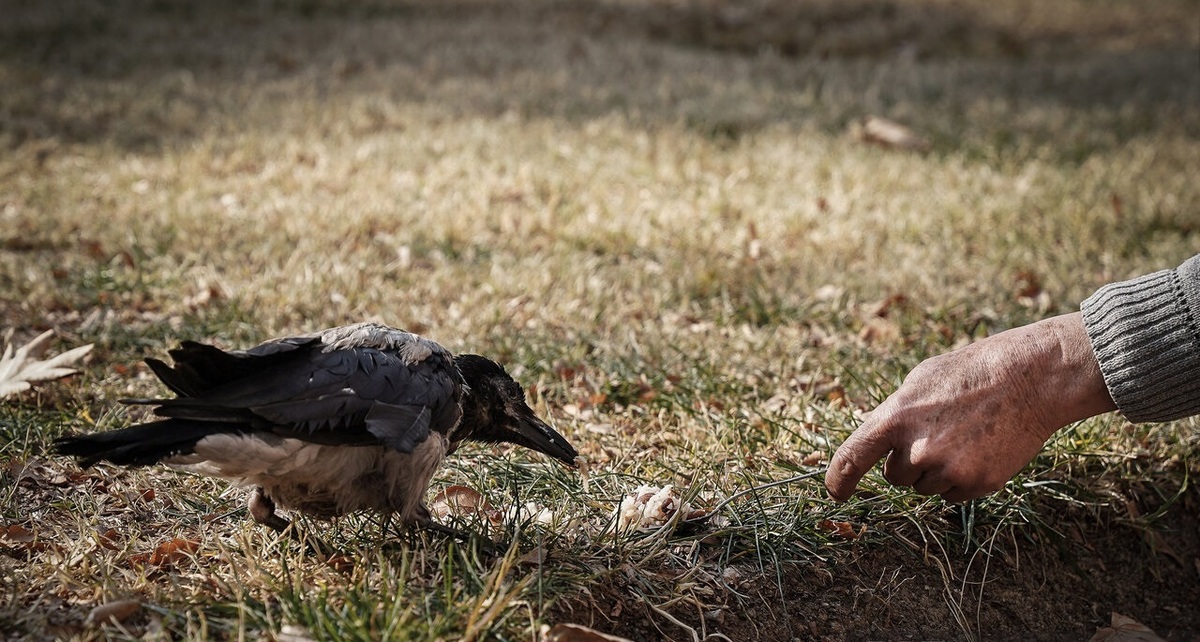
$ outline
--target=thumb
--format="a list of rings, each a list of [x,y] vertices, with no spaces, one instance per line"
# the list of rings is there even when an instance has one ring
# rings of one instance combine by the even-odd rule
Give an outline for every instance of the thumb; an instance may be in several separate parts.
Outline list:
[[[876,409],[866,421],[840,445],[831,460],[826,474],[825,485],[832,498],[840,502],[848,499],[853,493],[858,482],[871,467],[891,451],[894,447],[891,433],[880,409]]]

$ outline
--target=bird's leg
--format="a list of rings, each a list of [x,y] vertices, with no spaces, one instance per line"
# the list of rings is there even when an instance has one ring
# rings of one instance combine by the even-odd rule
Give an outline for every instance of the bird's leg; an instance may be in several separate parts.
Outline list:
[[[321,557],[327,557],[330,549],[319,538],[302,534],[287,520],[275,513],[276,506],[273,500],[266,496],[262,488],[258,486],[248,500],[248,511],[255,522],[264,525],[281,534],[289,536],[294,540],[306,546],[315,554]]]
[[[504,552],[496,543],[489,539],[473,532],[461,530],[435,522],[432,518],[427,508],[422,503],[418,507],[412,524],[421,529],[457,540],[464,543],[475,541],[479,543],[485,552],[491,555],[498,555]]]
[[[248,501],[248,510],[253,520],[257,523],[267,526],[281,534],[285,532],[290,524],[288,521],[275,513],[276,506],[273,500],[266,496],[261,487],[255,489]]]

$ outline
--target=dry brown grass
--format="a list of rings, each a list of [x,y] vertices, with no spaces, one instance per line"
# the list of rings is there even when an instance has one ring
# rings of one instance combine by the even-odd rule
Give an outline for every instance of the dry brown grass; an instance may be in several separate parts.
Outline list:
[[[843,510],[830,507],[814,482],[739,508],[730,534],[714,551],[690,540],[613,547],[595,539],[615,501],[639,482],[677,483],[713,498],[801,470],[806,455],[826,451],[920,358],[986,333],[1070,309],[1104,282],[1176,264],[1200,248],[1198,33],[1193,2],[816,2],[548,2],[312,2],[244,6],[142,2],[16,3],[0,28],[0,325],[27,339],[45,326],[98,346],[85,376],[3,408],[3,525],[30,527],[42,544],[6,547],[0,632],[93,637],[80,620],[98,602],[135,594],[159,609],[135,617],[129,636],[161,624],[172,637],[237,637],[301,622],[322,637],[456,638],[475,623],[509,640],[533,635],[553,604],[589,604],[609,615],[614,601],[647,595],[695,628],[722,626],[695,614],[728,596],[718,578],[727,564],[774,574],[777,563],[837,556],[844,548],[814,525],[825,516],[886,526],[929,518],[922,536],[971,542],[958,517],[871,480],[871,496]],[[133,418],[110,400],[158,390],[138,361],[181,339],[210,339],[228,346],[364,319],[426,333],[451,348],[500,356],[532,390],[536,406],[578,444],[597,470],[593,487],[520,456],[469,455],[438,479],[488,489],[499,502],[547,501],[572,505],[577,524],[547,538],[576,561],[542,574],[521,565],[509,578],[471,549],[434,541],[378,552],[379,526],[351,519],[334,536],[358,562],[349,576],[318,564],[239,521],[240,497],[220,485],[158,471],[77,473],[69,462],[46,459],[44,444],[63,431],[119,426]],[[1195,422],[1135,430],[1105,418],[1064,437],[1024,479],[1053,489],[1017,484],[982,509],[982,529],[993,536],[1040,517],[1046,496],[1079,503],[1124,478],[1177,485],[1195,466]],[[933,141],[926,156],[864,146],[847,132],[866,113],[899,119]],[[129,562],[176,537],[200,542],[195,556],[160,569]],[[657,580],[622,580],[623,568],[646,568]],[[669,638],[684,630],[650,610]],[[669,601],[683,585],[696,608]],[[117,530],[112,549],[93,533]]]

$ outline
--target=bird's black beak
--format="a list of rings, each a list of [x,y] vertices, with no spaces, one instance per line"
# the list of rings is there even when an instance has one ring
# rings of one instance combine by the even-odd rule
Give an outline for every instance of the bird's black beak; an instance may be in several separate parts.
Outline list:
[[[576,467],[575,460],[578,454],[574,447],[559,433],[531,412],[520,417],[513,432],[516,433],[508,440],[556,458],[571,467]]]

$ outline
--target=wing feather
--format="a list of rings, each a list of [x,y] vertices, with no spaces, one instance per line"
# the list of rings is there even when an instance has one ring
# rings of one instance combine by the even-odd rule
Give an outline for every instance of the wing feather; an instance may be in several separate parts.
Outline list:
[[[186,342],[170,353],[177,363],[173,368],[158,360],[147,360],[151,368],[179,398],[157,400],[156,414],[168,418],[242,424],[249,430],[262,430],[318,443],[356,445],[380,443],[409,453],[434,430],[447,434],[461,416],[459,402],[463,382],[447,351],[437,344],[408,333],[372,326],[368,328],[277,340],[240,352],[226,352],[204,344]],[[338,339],[334,346],[321,340],[324,335]],[[357,346],[348,339],[362,337]]]

